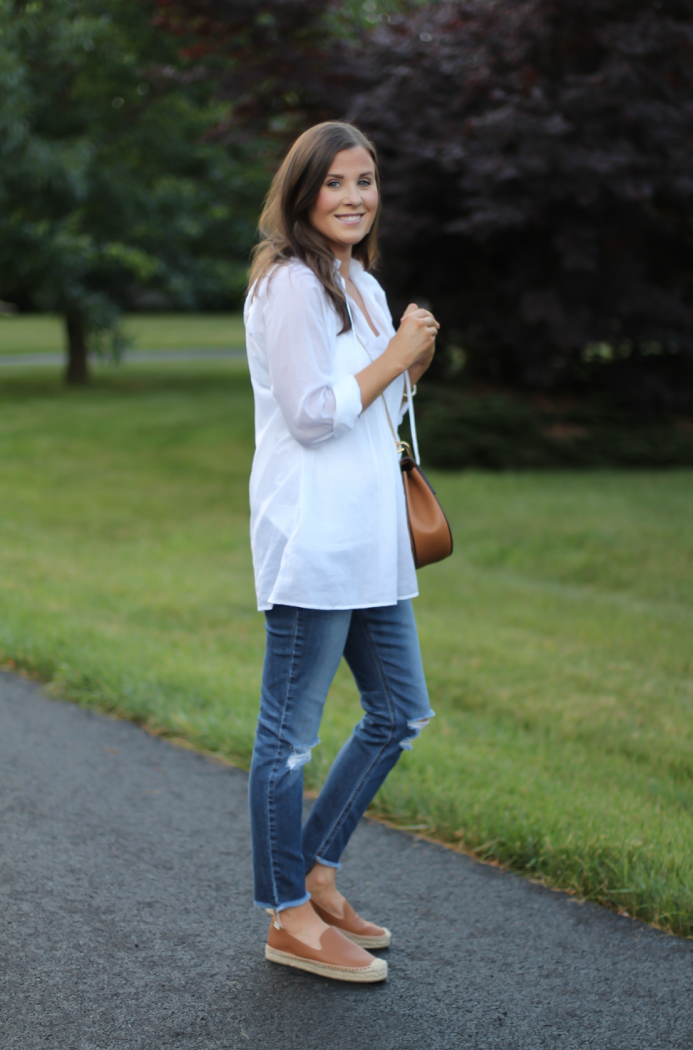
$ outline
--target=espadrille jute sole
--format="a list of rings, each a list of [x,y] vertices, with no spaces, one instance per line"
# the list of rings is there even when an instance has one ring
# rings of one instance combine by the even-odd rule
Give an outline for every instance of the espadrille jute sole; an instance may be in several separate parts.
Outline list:
[[[340,932],[354,943],[365,949],[380,949],[389,947],[391,940],[391,932],[383,927],[384,933],[378,936],[369,936],[356,934],[340,928]]]
[[[265,957],[268,961],[295,968],[321,976],[338,980],[359,983],[371,983],[386,980],[388,971],[387,964],[384,960],[376,959],[369,967],[348,968],[304,958],[272,948],[268,943],[265,947]]]

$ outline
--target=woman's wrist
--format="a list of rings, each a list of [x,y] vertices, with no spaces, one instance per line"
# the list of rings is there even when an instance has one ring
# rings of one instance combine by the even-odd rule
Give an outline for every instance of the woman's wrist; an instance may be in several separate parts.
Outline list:
[[[387,349],[383,354],[355,376],[361,395],[362,411],[369,407],[399,375],[407,369],[400,367],[394,355],[389,355]]]

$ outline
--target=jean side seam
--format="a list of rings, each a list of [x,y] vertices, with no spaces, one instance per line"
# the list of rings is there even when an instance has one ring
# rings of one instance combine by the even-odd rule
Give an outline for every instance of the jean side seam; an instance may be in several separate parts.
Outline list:
[[[272,882],[275,899],[279,904],[275,867],[276,841],[274,832],[276,824],[273,803],[276,780],[280,758],[281,741],[287,715],[287,710],[293,691],[296,660],[296,650],[299,627],[299,611],[295,618],[292,646],[291,664],[288,677],[288,681],[281,721],[278,732],[278,745],[275,760],[269,780],[268,800],[270,836],[270,863]]]
[[[387,701],[391,722],[391,728],[387,739],[362,775],[357,784],[342,808],[342,812],[333,825],[328,836],[323,839],[315,855],[326,852],[342,826],[352,806],[354,800],[362,789],[364,783],[374,768],[380,761],[383,754],[390,745],[397,729],[395,707],[387,677],[369,626],[366,617],[362,616],[364,628],[369,649],[375,661]],[[354,610],[357,615],[361,610]]]

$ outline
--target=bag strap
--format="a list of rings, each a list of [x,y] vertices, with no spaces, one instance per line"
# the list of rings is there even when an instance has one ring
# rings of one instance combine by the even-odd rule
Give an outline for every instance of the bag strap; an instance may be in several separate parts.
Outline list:
[[[420,462],[411,384],[408,369],[404,373],[410,420],[411,435],[415,461],[418,467]],[[408,443],[400,441],[397,435],[390,415],[384,393],[380,394],[383,403],[388,423],[398,454],[409,449]],[[347,305],[352,325],[353,334],[373,363],[374,360],[367,348],[356,332],[353,317],[347,300]]]
[[[417,436],[412,389],[408,370],[404,372],[408,403],[408,407],[410,422],[410,426],[415,462],[420,467],[420,459]]]

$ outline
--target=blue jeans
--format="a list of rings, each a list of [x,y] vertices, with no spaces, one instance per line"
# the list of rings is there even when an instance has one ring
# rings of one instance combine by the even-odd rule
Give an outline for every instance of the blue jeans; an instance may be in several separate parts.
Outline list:
[[[434,713],[430,708],[411,601],[405,600],[395,606],[350,610],[317,610],[277,605],[266,613],[266,646],[259,716],[249,782],[255,904],[280,910],[309,900],[304,878],[315,862],[337,868],[343,851],[358,822],[391,769]],[[302,828],[303,766],[311,759],[311,749],[319,743],[318,732],[326,697],[343,654],[360,690],[364,714],[338,755],[305,824]]]

